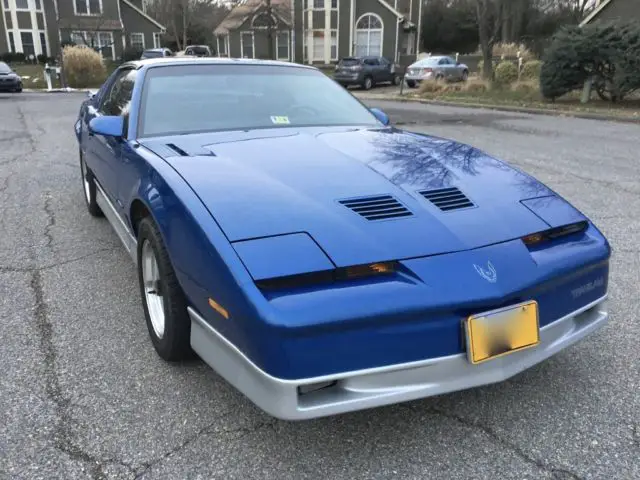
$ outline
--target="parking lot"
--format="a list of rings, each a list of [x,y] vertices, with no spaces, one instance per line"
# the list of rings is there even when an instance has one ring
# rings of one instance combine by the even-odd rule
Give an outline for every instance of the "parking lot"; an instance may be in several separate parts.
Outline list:
[[[0,94],[0,479],[134,479],[361,479],[384,478],[414,479],[640,479],[640,323],[637,312],[640,287],[640,125],[378,101],[369,104],[383,108],[403,128],[462,140],[508,161],[541,179],[585,212],[606,233],[614,248],[610,286],[610,323],[604,329],[540,365],[501,384],[394,406],[299,423],[277,421],[262,413],[200,361],[171,366],[158,358],[148,338],[134,266],[107,221],[88,216],[83,198],[73,125],[83,94]]]

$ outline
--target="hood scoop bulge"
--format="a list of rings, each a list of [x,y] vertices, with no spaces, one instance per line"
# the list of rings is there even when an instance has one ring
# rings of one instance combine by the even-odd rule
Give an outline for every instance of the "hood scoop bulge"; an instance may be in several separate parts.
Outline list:
[[[390,195],[379,195],[377,196],[363,197],[345,200],[341,200],[338,202],[361,216],[370,221],[383,220],[412,216],[412,212],[410,211],[396,199]]]

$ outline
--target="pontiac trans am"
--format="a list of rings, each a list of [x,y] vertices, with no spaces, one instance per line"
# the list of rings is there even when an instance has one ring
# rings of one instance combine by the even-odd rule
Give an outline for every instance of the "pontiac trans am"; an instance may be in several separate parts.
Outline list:
[[[379,109],[369,109],[314,67],[271,61],[184,58],[135,61],[121,65],[98,90],[83,101],[76,124],[83,189],[89,214],[108,218],[136,265],[142,304],[152,344],[161,358],[173,362],[196,354],[260,408],[279,419],[306,419],[402,402],[503,381],[561,351],[600,328],[606,322],[610,245],[592,222],[558,194],[529,175],[473,147],[442,138],[400,130]]]

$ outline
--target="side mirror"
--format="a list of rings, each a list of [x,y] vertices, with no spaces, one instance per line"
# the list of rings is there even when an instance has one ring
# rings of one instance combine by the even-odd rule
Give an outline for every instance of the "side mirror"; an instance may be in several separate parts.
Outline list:
[[[385,113],[381,110],[377,108],[370,108],[370,110],[377,119],[386,126],[390,125],[390,120],[387,114]]]
[[[96,95],[97,91],[98,90],[88,90],[87,93],[87,98],[90,99],[91,99]]]
[[[89,129],[90,133],[106,136],[117,137],[115,138],[122,137],[124,132],[124,119],[120,116],[99,116],[92,119],[89,124]]]

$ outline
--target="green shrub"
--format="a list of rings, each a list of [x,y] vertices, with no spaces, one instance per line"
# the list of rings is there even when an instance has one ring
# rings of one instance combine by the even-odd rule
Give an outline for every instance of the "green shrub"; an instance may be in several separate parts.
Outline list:
[[[540,77],[540,73],[542,62],[537,60],[533,60],[524,63],[522,67],[521,75],[521,79],[537,79]]]
[[[588,78],[593,78],[596,90],[601,97],[616,101],[640,88],[640,23],[626,22],[618,22],[589,24],[582,27],[566,27],[557,32],[545,54],[540,74],[541,91],[545,98],[555,99],[573,90],[581,89]]]
[[[513,63],[508,61],[504,61],[499,63],[495,69],[495,83],[500,86],[510,85],[518,79],[518,70],[517,66]]]
[[[106,77],[106,69],[102,55],[91,48],[76,46],[66,46],[63,50],[63,61],[64,71],[68,85],[74,88],[80,88],[93,87],[102,83]]]

